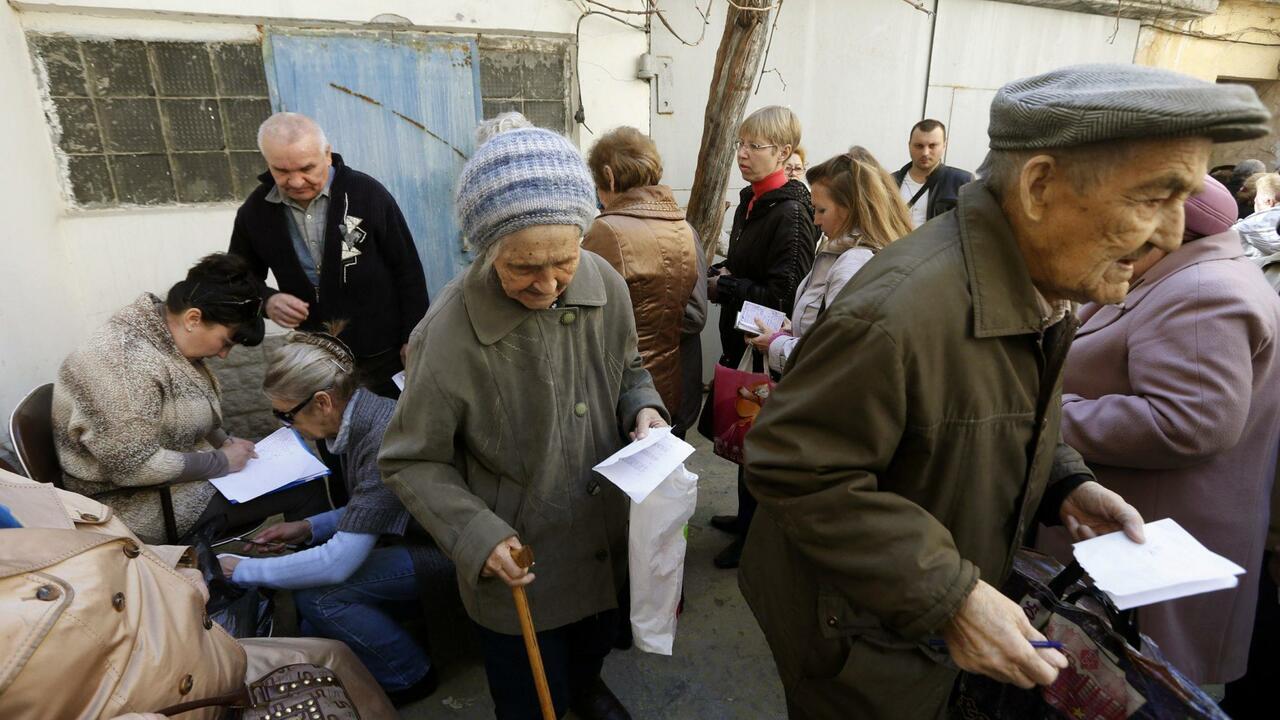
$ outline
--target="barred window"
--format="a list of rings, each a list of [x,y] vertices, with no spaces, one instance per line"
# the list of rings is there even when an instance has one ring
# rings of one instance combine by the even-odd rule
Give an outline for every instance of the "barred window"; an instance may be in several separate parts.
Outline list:
[[[27,38],[44,91],[49,98],[48,113],[53,138],[66,163],[67,192],[77,206],[89,208],[128,205],[146,206],[240,200],[250,193],[265,165],[256,147],[256,128],[271,112],[260,44],[244,43],[162,42],[131,40],[108,40],[32,34]]]
[[[507,111],[518,111],[524,114],[534,125],[567,134],[573,130],[568,107],[568,93],[570,73],[570,44],[564,41],[522,38],[481,37],[479,46],[481,91],[484,118],[488,119]]]

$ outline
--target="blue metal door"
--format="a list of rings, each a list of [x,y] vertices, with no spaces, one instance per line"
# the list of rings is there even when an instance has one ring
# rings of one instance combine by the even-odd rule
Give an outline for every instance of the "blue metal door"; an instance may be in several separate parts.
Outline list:
[[[325,131],[334,151],[340,153],[348,165],[379,180],[394,195],[412,231],[432,297],[470,260],[463,249],[454,218],[452,194],[455,182],[473,147],[473,131],[481,115],[478,50],[475,39],[410,32],[342,33],[268,29],[264,45],[272,108],[303,113],[315,119]]]

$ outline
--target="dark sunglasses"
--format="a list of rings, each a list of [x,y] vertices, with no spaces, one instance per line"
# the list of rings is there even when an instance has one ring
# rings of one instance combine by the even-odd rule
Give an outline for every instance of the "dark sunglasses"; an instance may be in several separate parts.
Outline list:
[[[273,415],[287,427],[292,427],[295,421],[296,415],[306,407],[316,396],[321,391],[317,391],[288,411],[280,411],[273,408],[272,411]]]

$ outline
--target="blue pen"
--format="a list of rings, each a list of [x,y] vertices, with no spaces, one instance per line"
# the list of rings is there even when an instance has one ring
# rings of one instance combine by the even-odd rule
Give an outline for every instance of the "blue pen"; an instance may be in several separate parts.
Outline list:
[[[1033,640],[1029,642],[1033,648],[1042,649],[1048,649],[1065,650],[1065,646],[1060,641],[1047,640],[1043,641],[1037,640]],[[946,649],[947,646],[945,640],[938,638],[929,638],[926,643],[931,647],[938,649]]]

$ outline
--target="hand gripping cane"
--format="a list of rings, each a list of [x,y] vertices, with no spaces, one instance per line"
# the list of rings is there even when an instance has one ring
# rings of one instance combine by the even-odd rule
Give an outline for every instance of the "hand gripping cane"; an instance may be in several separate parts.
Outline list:
[[[521,586],[511,588],[532,672],[542,714],[544,720],[557,720],[534,628],[525,588]],[[533,565],[533,553],[530,546],[526,545],[512,552],[512,557],[517,566],[527,569]]]

